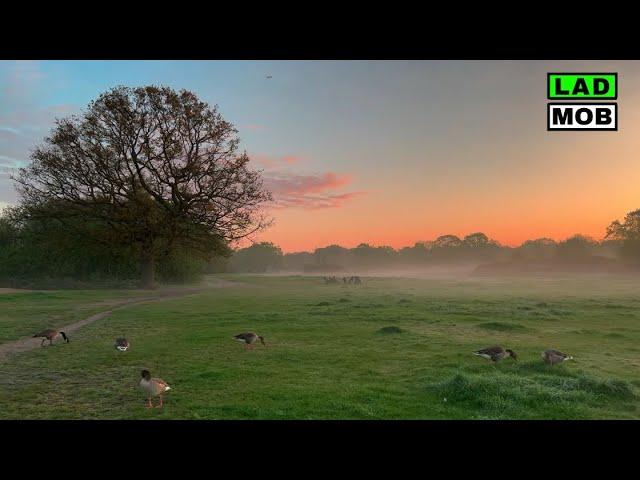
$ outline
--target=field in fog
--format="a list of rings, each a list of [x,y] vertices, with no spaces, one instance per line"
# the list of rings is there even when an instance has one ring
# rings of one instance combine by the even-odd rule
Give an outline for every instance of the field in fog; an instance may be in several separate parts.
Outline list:
[[[131,306],[76,331],[70,342],[0,358],[0,419],[65,419],[76,418],[121,419],[563,419],[640,418],[640,282],[635,277],[589,276],[494,279],[472,278],[401,278],[363,277],[363,285],[324,285],[321,277],[220,275],[241,284],[154,303]],[[30,335],[34,329],[64,325],[133,293],[84,291],[14,292],[0,293],[0,343]],[[142,367],[171,384],[163,409],[145,410],[145,397],[136,387]],[[520,361],[504,360],[494,367],[471,352],[495,344],[516,350]],[[230,337],[250,329],[265,337],[268,346],[246,351]],[[541,362],[540,351],[553,347],[575,356],[576,360],[551,368]],[[113,340],[122,334],[130,338],[131,349],[123,354],[113,349]]]

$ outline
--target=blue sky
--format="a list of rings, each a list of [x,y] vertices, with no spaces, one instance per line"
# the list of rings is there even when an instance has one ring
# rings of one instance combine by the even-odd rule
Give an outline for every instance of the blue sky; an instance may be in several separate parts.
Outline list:
[[[619,62],[357,61],[1,61],[0,66],[0,205],[18,201],[7,175],[10,170],[27,162],[30,150],[48,133],[55,117],[78,112],[102,92],[116,85],[136,86],[158,84],[191,90],[210,103],[217,104],[223,116],[237,126],[242,142],[282,201],[272,211],[277,224],[261,237],[281,242],[286,250],[307,249],[335,240],[350,245],[362,241],[399,246],[446,233],[465,234],[479,229],[505,243],[516,243],[530,236],[562,236],[580,231],[597,237],[609,221],[640,205],[640,195],[628,183],[640,180],[636,152],[640,70],[638,62]],[[550,71],[616,71],[620,73],[620,132],[592,133],[546,132],[546,73]]]

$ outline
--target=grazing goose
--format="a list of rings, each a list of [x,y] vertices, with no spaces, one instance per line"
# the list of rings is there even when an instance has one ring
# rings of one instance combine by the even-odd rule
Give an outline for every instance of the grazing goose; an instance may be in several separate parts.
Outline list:
[[[541,353],[541,355],[545,363],[547,363],[552,366],[558,363],[561,363],[568,360],[572,360],[573,357],[554,349],[549,349]]]
[[[474,355],[480,356],[495,363],[504,358],[509,357],[514,358],[512,359],[517,360],[517,356],[513,350],[509,349],[505,349],[499,346],[494,346],[475,351]]]
[[[128,340],[126,338],[120,337],[115,340],[115,348],[120,351],[125,351],[129,348],[130,344]]]
[[[152,397],[159,396],[160,402],[157,408],[161,408],[163,405],[163,399],[162,394],[170,389],[169,385],[166,382],[159,378],[152,378],[150,373],[147,369],[141,371],[142,378],[139,383],[139,387],[145,392],[147,393],[148,399],[148,403],[147,408],[153,408]]]
[[[262,344],[266,346],[265,342],[263,337],[256,334],[252,332],[245,332],[247,333],[242,333],[234,336],[233,338],[237,341],[245,344],[245,349],[253,348],[253,346],[259,339]]]
[[[64,339],[66,343],[69,343],[69,339],[65,333],[65,332],[60,331],[53,329],[46,329],[34,335],[33,334],[33,338],[38,338],[42,337],[43,339],[41,343],[41,347],[44,346],[45,341],[49,339],[50,347],[53,343],[53,339],[60,335]]]

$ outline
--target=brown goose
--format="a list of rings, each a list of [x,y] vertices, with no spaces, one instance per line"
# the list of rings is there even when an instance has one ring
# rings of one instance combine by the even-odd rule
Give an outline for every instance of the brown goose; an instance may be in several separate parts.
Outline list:
[[[120,337],[115,340],[115,348],[120,351],[125,351],[129,348],[130,344],[128,340],[126,338]]]
[[[544,362],[552,366],[558,363],[561,363],[568,360],[572,360],[573,358],[572,356],[568,355],[557,350],[552,349],[548,349],[541,353],[542,359],[543,357]]]
[[[148,400],[147,408],[153,408],[152,397],[159,396],[160,402],[156,407],[160,409],[163,405],[163,399],[162,394],[171,389],[166,382],[159,378],[152,378],[150,372],[146,369],[141,372],[142,377],[139,383],[139,387],[147,394]]]
[[[513,350],[509,349],[505,349],[499,346],[494,346],[475,351],[474,355],[480,356],[495,363],[503,359],[503,358],[510,357],[517,361],[517,355]]]
[[[233,338],[237,341],[245,344],[245,349],[253,348],[254,344],[259,340],[265,346],[264,338],[252,332],[246,332],[234,336]]]
[[[42,337],[43,339],[41,343],[41,347],[44,346],[45,341],[49,339],[50,347],[53,343],[53,340],[60,335],[66,343],[69,343],[69,339],[65,333],[65,332],[60,331],[53,329],[46,329],[34,335],[33,334],[33,338],[38,338]]]

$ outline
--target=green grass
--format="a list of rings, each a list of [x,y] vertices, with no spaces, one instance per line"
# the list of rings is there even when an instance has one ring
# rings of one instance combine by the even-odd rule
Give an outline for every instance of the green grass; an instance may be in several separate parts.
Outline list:
[[[245,282],[246,286],[215,289],[198,295],[127,308],[76,332],[74,341],[13,356],[0,365],[0,418],[199,419],[541,419],[640,418],[640,303],[636,279],[591,277],[545,279],[473,280],[366,278],[363,285],[324,285],[321,278],[226,275],[222,277]],[[164,409],[145,410],[143,394],[135,388],[143,367],[171,384]],[[471,353],[495,343],[517,351],[519,362],[507,359],[494,366]],[[551,368],[541,362],[540,351],[553,347],[574,355],[575,360]],[[246,351],[230,337],[250,329],[264,336],[268,346],[257,345],[253,351]],[[82,292],[51,292],[62,296],[60,305],[50,297],[50,307],[61,313],[85,302]],[[124,334],[131,340],[131,350],[121,353],[112,348],[114,338]],[[20,322],[6,314],[0,324]],[[23,318],[29,318],[27,303],[22,303]],[[15,311],[15,300],[4,303]]]
[[[0,293],[0,343],[7,342],[31,335],[46,328],[59,327],[87,317],[94,313],[108,309],[111,302],[121,299],[145,295],[143,292],[132,290],[98,290],[82,291],[29,291],[13,293]]]

